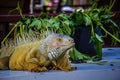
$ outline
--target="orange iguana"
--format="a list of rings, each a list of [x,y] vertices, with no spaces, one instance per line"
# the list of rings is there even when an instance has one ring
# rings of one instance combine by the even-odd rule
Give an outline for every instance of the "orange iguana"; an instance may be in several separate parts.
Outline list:
[[[28,35],[23,38],[22,37],[18,37],[16,42],[10,42],[10,44],[7,44],[3,46],[2,47],[0,50],[0,69],[20,70],[26,70],[35,72],[39,72],[52,69],[56,69],[68,71],[72,69],[70,64],[69,57],[69,51],[74,45],[74,41],[71,37],[61,34],[52,33],[41,39],[38,37],[28,36]]]

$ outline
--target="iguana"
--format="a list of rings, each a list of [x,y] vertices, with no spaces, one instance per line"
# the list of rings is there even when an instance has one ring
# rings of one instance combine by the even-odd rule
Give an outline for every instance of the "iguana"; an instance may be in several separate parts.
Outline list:
[[[74,45],[75,44],[73,39],[70,37],[66,35],[54,33],[52,33],[43,38],[36,37],[24,34],[27,36],[21,37],[17,37],[16,43],[15,41],[5,45],[1,47],[0,52],[0,69],[20,70],[26,70],[34,72],[39,72],[47,70],[56,69],[67,71],[72,70],[69,59],[69,52],[70,50]]]

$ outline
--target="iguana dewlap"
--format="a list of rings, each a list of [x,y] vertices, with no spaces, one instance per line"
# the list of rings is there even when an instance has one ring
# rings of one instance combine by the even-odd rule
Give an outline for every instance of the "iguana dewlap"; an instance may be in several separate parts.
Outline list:
[[[44,71],[50,69],[58,69],[67,71],[72,69],[71,68],[71,67],[69,59],[69,49],[73,47],[74,45],[74,41],[71,37],[61,34],[60,34],[53,33],[49,34],[46,38],[29,42],[24,43],[16,46],[16,47],[13,48],[12,53],[11,52],[12,51],[7,50],[7,48],[3,49],[1,47],[1,55],[2,53],[0,60],[0,69],[6,69],[7,67],[11,70],[23,70],[36,71],[40,72],[38,71]],[[11,55],[7,56],[9,53],[10,52],[10,54]],[[26,40],[27,42],[27,39]],[[5,53],[6,52],[8,53]]]

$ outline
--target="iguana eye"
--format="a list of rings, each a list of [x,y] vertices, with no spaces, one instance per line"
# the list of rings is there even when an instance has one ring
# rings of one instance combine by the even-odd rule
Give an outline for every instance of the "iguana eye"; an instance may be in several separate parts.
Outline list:
[[[57,41],[61,42],[63,40],[61,38],[57,38]]]

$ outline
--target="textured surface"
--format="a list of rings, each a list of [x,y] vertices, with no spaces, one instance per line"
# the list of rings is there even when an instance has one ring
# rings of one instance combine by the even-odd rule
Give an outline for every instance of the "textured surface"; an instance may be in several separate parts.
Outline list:
[[[0,71],[0,80],[57,80],[55,79],[60,80],[120,80],[120,48],[103,48],[103,59],[101,61],[97,62],[88,61],[88,63],[80,64],[72,64],[72,66],[76,66],[77,68],[77,70],[68,72],[52,70],[49,71],[36,73],[36,72],[20,71],[16,71],[4,70]]]

